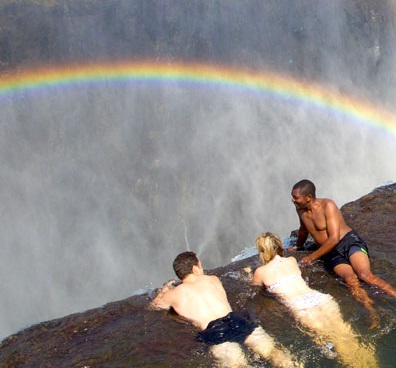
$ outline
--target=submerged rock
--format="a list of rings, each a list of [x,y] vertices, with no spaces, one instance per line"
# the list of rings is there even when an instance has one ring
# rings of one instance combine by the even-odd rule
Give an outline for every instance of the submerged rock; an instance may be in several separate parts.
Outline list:
[[[146,310],[152,296],[150,292],[107,304],[102,307],[34,325],[3,340],[0,346],[0,367],[148,367],[175,366],[207,367],[212,365],[212,359],[206,352],[207,347],[195,339],[197,331],[192,325],[173,313]],[[264,290],[251,287],[243,269],[248,265],[255,266],[259,261],[256,255],[207,272],[220,276],[227,291],[233,309],[247,308],[267,331],[286,346],[309,366],[335,367],[336,363],[329,354],[324,354],[323,349],[316,346],[310,337],[301,330],[287,310],[280,303]],[[376,189],[366,196],[341,207],[348,224],[361,233],[367,242],[372,256],[372,267],[375,273],[396,286],[394,235],[396,231],[396,183]],[[396,313],[394,300],[373,288],[365,287],[374,300],[381,317],[381,329],[370,331],[365,309],[352,298],[342,282],[324,270],[322,263],[318,262],[313,266],[303,269],[303,276],[313,288],[333,295],[340,304],[344,316],[361,335],[362,339],[378,345],[378,356],[383,368],[391,361],[390,349],[394,346]],[[251,355],[257,366],[262,366],[264,362]],[[297,258],[304,256],[306,252],[295,252]]]

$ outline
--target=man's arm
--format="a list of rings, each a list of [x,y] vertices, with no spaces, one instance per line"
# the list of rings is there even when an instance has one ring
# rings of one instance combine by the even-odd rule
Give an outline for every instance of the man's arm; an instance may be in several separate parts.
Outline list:
[[[309,233],[306,227],[300,219],[300,228],[299,228],[297,241],[295,247],[297,250],[302,249],[304,244],[308,237]]]
[[[173,297],[173,292],[172,292],[175,286],[174,281],[175,280],[171,280],[162,287],[157,294],[150,304],[150,309],[170,309],[172,306]]]

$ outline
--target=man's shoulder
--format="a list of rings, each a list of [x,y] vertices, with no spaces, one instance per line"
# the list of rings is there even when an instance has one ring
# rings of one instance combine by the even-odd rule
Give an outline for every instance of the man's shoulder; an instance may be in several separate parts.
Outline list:
[[[219,277],[215,275],[202,275],[204,281],[205,280],[211,282],[221,282]]]
[[[334,200],[327,198],[323,198],[322,201],[322,206],[324,210],[335,210],[335,211],[339,210],[339,208]]]
[[[322,208],[338,208],[338,207],[334,200],[329,198],[317,198],[316,201]]]
[[[210,275],[205,274],[194,277],[194,280],[189,281],[191,282],[184,283],[178,286],[183,286],[183,288],[187,288],[186,287],[191,285],[195,285],[198,283],[221,283],[221,282],[218,276],[214,275]]]
[[[335,204],[335,201],[333,199],[329,198],[317,198],[316,200],[323,203],[331,203]]]
[[[200,287],[204,287],[205,285],[210,286],[210,285],[218,287],[223,287],[222,283],[219,277],[215,275],[202,275],[200,281]]]

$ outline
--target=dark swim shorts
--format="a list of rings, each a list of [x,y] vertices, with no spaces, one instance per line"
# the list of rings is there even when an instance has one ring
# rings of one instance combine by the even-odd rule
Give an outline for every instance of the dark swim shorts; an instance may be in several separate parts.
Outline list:
[[[332,269],[336,266],[340,264],[350,264],[349,259],[353,254],[358,252],[362,252],[369,256],[368,249],[366,244],[356,231],[352,230],[346,234],[332,251],[320,258],[324,261],[326,267]]]
[[[253,321],[247,313],[237,312],[230,312],[228,315],[210,322],[205,330],[198,333],[198,339],[203,342],[210,345],[215,345],[227,342],[232,342],[243,343],[247,337],[251,334],[258,325]]]

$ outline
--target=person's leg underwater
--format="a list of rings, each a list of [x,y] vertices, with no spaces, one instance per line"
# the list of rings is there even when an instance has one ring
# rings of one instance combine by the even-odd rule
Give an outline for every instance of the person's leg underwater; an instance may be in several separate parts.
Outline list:
[[[248,336],[244,342],[248,347],[256,353],[262,356],[266,359],[270,361],[277,367],[288,368],[299,367],[304,366],[296,361],[286,348],[278,349],[275,344],[275,340],[267,333],[264,330],[260,325]]]
[[[357,275],[353,269],[351,265],[343,263],[334,267],[334,272],[344,280],[352,295],[356,300],[360,303],[369,311],[370,315],[371,328],[376,328],[379,324],[379,318],[377,313],[373,305],[374,303],[362,286]]]
[[[309,328],[313,334],[314,342],[324,347],[324,353],[334,353],[332,349],[326,348],[329,343],[333,344],[334,349],[338,359],[347,367],[354,368],[366,367],[377,368],[378,366],[375,355],[375,346],[368,343],[365,344],[360,341],[357,334],[353,330],[350,324],[344,321],[339,305],[333,298],[329,298],[326,303],[311,308],[296,312],[296,316],[300,324]]]
[[[248,366],[245,355],[242,348],[238,343],[234,342],[226,342],[211,346],[210,350],[219,365],[222,367],[240,368]]]
[[[363,252],[359,251],[352,254],[349,258],[350,263],[358,278],[363,281],[369,284],[377,287],[382,290],[386,293],[391,296],[396,297],[396,290],[388,283],[384,280],[373,274],[371,271],[370,261],[368,256]]]

